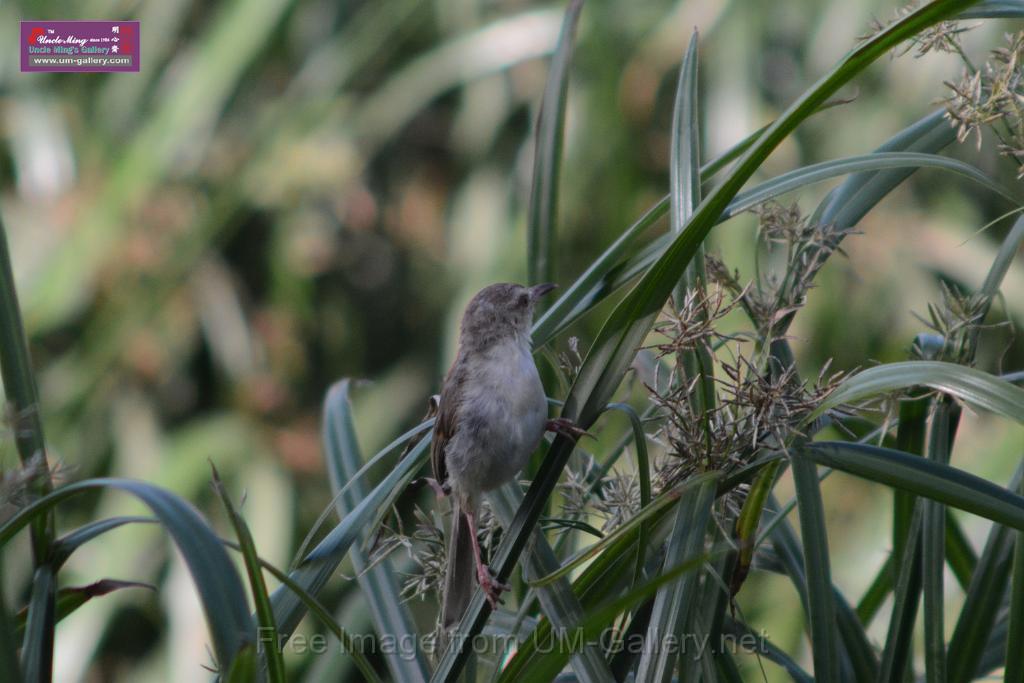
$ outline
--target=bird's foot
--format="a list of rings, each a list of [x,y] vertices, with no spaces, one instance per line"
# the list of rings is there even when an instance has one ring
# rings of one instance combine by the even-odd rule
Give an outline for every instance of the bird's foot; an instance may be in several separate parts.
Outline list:
[[[498,580],[493,571],[486,565],[481,563],[477,567],[477,578],[486,598],[492,609],[496,609],[501,602],[500,597],[501,593],[510,589],[509,585]]]
[[[448,496],[451,492],[451,486],[449,481],[441,484],[435,479],[428,477],[422,477],[412,481],[408,486],[408,489],[415,490],[425,485],[430,486],[439,500]]]
[[[545,431],[550,431],[559,434],[576,441],[583,436],[589,436],[593,438],[587,431],[577,425],[571,420],[567,418],[554,418],[547,421],[545,427]]]

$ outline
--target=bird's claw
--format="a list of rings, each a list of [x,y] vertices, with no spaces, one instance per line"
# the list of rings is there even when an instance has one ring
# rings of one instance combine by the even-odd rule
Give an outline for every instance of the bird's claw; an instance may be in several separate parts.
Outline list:
[[[451,484],[447,481],[443,484],[438,483],[437,480],[429,477],[422,477],[412,481],[408,486],[408,490],[416,490],[420,488],[424,485],[428,485],[434,492],[437,499],[440,500],[448,496],[451,492]]]
[[[550,431],[556,434],[559,434],[576,441],[583,436],[593,437],[590,433],[577,425],[571,420],[567,418],[555,418],[548,420],[545,426],[545,431]]]
[[[498,605],[502,603],[500,596],[503,591],[510,590],[510,586],[498,580],[493,571],[486,565],[480,564],[477,569],[477,578],[486,598],[492,609],[497,609]]]

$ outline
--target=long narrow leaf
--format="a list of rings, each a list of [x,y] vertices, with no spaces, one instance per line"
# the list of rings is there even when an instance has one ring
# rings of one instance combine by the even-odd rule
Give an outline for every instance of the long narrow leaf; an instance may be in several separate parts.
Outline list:
[[[818,442],[805,447],[800,453],[816,462],[864,478],[914,493],[1024,531],[1024,498],[986,480],[948,465],[939,464],[917,456],[882,447],[842,442]]]
[[[573,569],[634,533],[645,523],[650,521],[678,502],[685,495],[696,489],[700,490],[709,482],[717,482],[718,472],[708,472],[691,478],[658,496],[654,501],[598,542],[582,550],[571,559],[567,561],[555,572],[531,582],[534,587],[543,586],[571,573]]]
[[[646,597],[653,594],[662,586],[700,567],[718,550],[688,559],[658,576],[631,590],[624,595],[608,602],[589,612],[579,624],[568,630],[569,637],[580,642],[584,642],[597,636],[600,632],[614,617],[640,602]],[[530,667],[513,677],[509,675],[506,669],[499,678],[499,683],[510,683],[514,681],[545,681],[552,680],[564,666],[572,650],[567,647],[557,647],[532,661]]]
[[[77,548],[98,536],[127,524],[140,523],[157,523],[157,519],[151,517],[133,516],[121,516],[96,521],[84,525],[60,538],[54,542],[52,550],[52,563],[55,568],[60,568]]]
[[[1024,422],[1024,389],[992,375],[973,368],[937,361],[909,361],[876,366],[847,377],[808,417],[809,421],[836,407],[886,393],[916,386],[927,386],[983,409],[1003,415],[1019,422]]]
[[[920,500],[918,501],[907,530],[908,535],[898,562],[899,573],[895,582],[893,607],[882,657],[880,681],[896,683],[904,679],[904,673],[911,656],[912,634],[921,593],[921,563],[920,532],[922,517]]]
[[[630,405],[623,403],[612,403],[607,407],[625,413],[630,421],[637,462],[637,475],[639,482],[640,508],[644,509],[652,502],[652,496],[651,471],[645,434],[641,417]],[[640,526],[637,548],[637,558],[634,573],[634,585],[639,583],[645,563],[648,531],[648,525],[644,524]]]
[[[52,486],[43,433],[38,395],[17,295],[5,228],[0,221],[0,375],[6,397],[13,411],[13,432],[17,451],[22,467],[34,473],[29,479],[28,492],[33,499],[49,493]],[[48,512],[32,520],[31,536],[34,564],[39,566],[47,555],[55,533],[53,514]]]
[[[530,284],[554,281],[554,247],[558,199],[558,178],[562,151],[567,89],[575,31],[583,4],[582,0],[572,0],[564,17],[561,31],[551,64],[543,97],[537,129],[532,184],[528,213],[528,275]]]
[[[359,470],[363,463],[354,428],[348,392],[350,384],[346,379],[332,386],[325,400],[323,429],[325,458],[333,492],[336,494],[336,508],[339,518],[345,519],[369,493],[369,488],[360,480],[341,495],[337,495]],[[366,599],[379,635],[399,639],[406,634],[415,632],[415,624],[402,598],[392,561],[386,558],[371,568],[368,558],[360,547],[351,550],[350,556],[362,592]],[[426,681],[429,677],[429,667],[420,648],[416,647],[411,654],[403,651],[384,657],[395,680],[408,681]],[[362,529],[364,537],[371,535]]]
[[[1009,194],[969,164],[928,153],[877,152],[813,164],[773,178],[737,195],[716,219],[717,224],[775,197],[811,184],[852,173],[856,176],[878,174],[879,179],[870,183],[865,191],[875,203],[891,190],[897,180],[902,180],[918,168],[929,167],[956,172],[1002,195]],[[627,283],[655,262],[665,251],[673,238],[671,233],[658,238],[633,259],[624,263],[618,261],[638,237],[669,211],[670,197],[666,196],[651,208],[621,235],[553,305],[534,325],[534,342],[539,348],[601,300]],[[840,214],[838,220],[851,222],[865,214],[868,207],[861,194],[854,196],[856,212]],[[948,129],[948,124],[939,117],[939,122]]]
[[[568,629],[582,619],[584,612],[581,604],[567,579],[562,579],[536,589],[537,597],[547,621],[558,631]],[[571,664],[577,675],[583,683],[609,682],[615,680],[601,649],[595,643],[587,643],[572,657]],[[532,548],[527,557],[527,578],[542,576],[557,570],[559,566],[558,560],[541,530],[535,530]],[[510,483],[487,495],[493,510],[504,526],[510,524],[523,498],[519,484]]]
[[[990,531],[969,586],[947,649],[948,655],[949,680],[956,682],[974,680],[979,674],[979,668],[984,656],[1000,610],[1004,603],[1005,590],[1010,575],[1014,540],[1014,533],[1004,525],[995,524]],[[1019,491],[1024,478],[1024,462],[1018,466],[1009,489]]]
[[[946,561],[946,509],[941,503],[931,500],[923,501],[922,534],[922,588],[924,603],[925,653],[926,679],[930,683],[939,683],[946,681],[946,662],[944,618],[944,573]],[[951,428],[958,420],[958,409],[946,398],[935,401],[935,408],[929,429],[928,459],[941,465],[948,465],[952,446],[953,432]]]
[[[671,133],[670,172],[670,226],[673,239],[681,234],[700,201],[701,191],[700,164],[700,131],[697,95],[698,75],[698,61],[697,57],[698,33],[694,31],[680,69],[676,95]],[[676,307],[681,307],[686,296],[686,288],[698,286],[698,281],[703,282],[703,256],[699,254],[676,285],[674,295]]]
[[[836,630],[836,611],[832,596],[831,575],[823,507],[815,463],[796,457],[791,464],[795,483],[804,552],[805,576],[809,606],[809,616],[815,678],[821,681],[838,681],[840,669],[840,652]]]
[[[33,519],[67,499],[88,490],[111,488],[130,493],[147,505],[165,527],[180,550],[196,586],[211,634],[214,653],[222,670],[226,671],[237,654],[255,642],[255,628],[249,614],[244,590],[239,575],[216,535],[195,508],[175,494],[148,483],[121,479],[99,478],[80,481],[64,486],[23,508],[0,527],[0,546],[4,545],[20,530]]]
[[[34,571],[31,593],[27,610],[27,618],[21,652],[21,667],[26,683],[46,683],[52,680],[55,610],[55,578],[52,568],[47,565],[41,565]]]
[[[258,562],[263,569],[269,572],[282,584],[282,588],[289,591],[314,615],[331,631],[341,645],[344,651],[349,654],[368,683],[381,683],[379,678],[353,637],[348,634],[337,622],[328,610],[317,599],[294,580],[284,571],[264,559],[257,556]],[[221,539],[223,545],[241,553],[241,547],[236,543],[225,539]],[[280,648],[284,642],[279,637],[277,644]]]
[[[14,631],[14,626],[10,618],[5,597],[0,589],[0,679],[14,683],[20,683],[22,679],[19,660],[17,654],[18,643]],[[0,561],[0,586],[4,585],[3,578],[3,563]]]
[[[1024,531],[1019,531],[1015,533],[1012,565],[1011,592],[1008,619],[1008,628],[1004,682],[1009,683],[1024,683],[1024,649],[1020,645],[1024,640]],[[1024,486],[1018,486],[1018,492],[1024,495]]]
[[[103,579],[85,586],[76,586],[61,588],[56,592],[55,613],[55,624],[59,622],[95,597],[103,596],[115,591],[130,588],[145,588],[156,592],[156,586],[139,582],[110,579]],[[28,610],[27,608],[18,614],[18,623],[16,629],[17,635],[23,635],[25,630]]]
[[[271,683],[285,683],[286,677],[282,653],[278,646],[279,642],[276,625],[265,582],[253,538],[247,524],[235,508],[215,466],[211,463],[212,479],[215,492],[221,500],[237,538],[247,573],[256,613],[260,642],[269,642],[271,646],[263,648],[268,678]]]
[[[306,591],[314,595],[318,594],[333,574],[353,543],[394,495],[399,495],[404,488],[403,482],[410,480],[424,463],[428,453],[429,440],[423,440],[407,454],[381,482],[353,508],[289,575],[296,584]],[[279,587],[272,595],[271,599],[280,635],[287,638],[292,634],[305,613],[306,606],[288,590]]]
[[[666,683],[672,679],[677,652],[674,648],[664,646],[665,638],[673,635],[681,642],[686,642],[686,637],[695,637],[691,616],[694,612],[701,572],[687,573],[676,582],[664,585],[656,594],[652,614],[646,634],[644,654],[639,663],[636,680]],[[679,564],[686,558],[695,556],[703,549],[718,477],[703,479],[698,488],[685,498],[679,505],[674,525],[665,554],[664,565],[670,567]]]

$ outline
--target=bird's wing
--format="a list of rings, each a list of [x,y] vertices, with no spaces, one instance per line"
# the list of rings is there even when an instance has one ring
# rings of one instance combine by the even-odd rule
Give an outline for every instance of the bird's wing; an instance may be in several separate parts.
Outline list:
[[[448,476],[445,455],[447,444],[454,435],[457,428],[456,414],[461,393],[460,387],[464,380],[460,365],[457,360],[452,366],[445,379],[440,398],[440,404],[434,428],[431,450],[431,459],[434,478],[440,486],[446,482]]]

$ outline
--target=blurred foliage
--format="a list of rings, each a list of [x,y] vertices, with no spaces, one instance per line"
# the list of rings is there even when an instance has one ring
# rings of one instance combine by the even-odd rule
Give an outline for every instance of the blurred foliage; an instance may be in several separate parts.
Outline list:
[[[330,498],[318,438],[320,398],[338,376],[372,378],[355,405],[364,448],[371,452],[417,419],[452,357],[458,315],[469,296],[487,282],[526,278],[525,231],[534,124],[563,7],[518,0],[379,0],[51,1],[0,5],[0,37],[14,45],[18,19],[141,19],[142,72],[135,74],[21,74],[11,49],[0,63],[3,146],[0,199],[38,376],[48,439],[61,481],[108,475],[147,479],[196,502],[229,529],[208,486],[211,457],[234,495],[246,491],[251,504],[243,508],[262,556],[283,566]],[[712,158],[770,120],[868,30],[873,17],[889,18],[895,9],[886,3],[796,0],[771,3],[594,1],[583,14],[572,71],[559,204],[556,280],[568,282],[665,191],[675,71],[693,25],[700,27],[705,158]],[[814,373],[830,357],[838,369],[905,358],[909,343],[943,282],[978,286],[1009,223],[979,231],[1005,207],[947,174],[924,170],[867,217],[841,257],[827,264],[791,334],[799,363]],[[204,629],[196,600],[162,535],[134,526],[97,540],[70,561],[70,572],[160,583],[160,594],[113,593],[68,618],[58,631],[57,680],[191,680],[203,655]],[[777,150],[764,168],[771,173],[872,148],[948,94],[943,82],[959,79],[961,66],[953,55],[900,56],[869,71],[846,96],[851,102],[811,120]],[[878,488],[825,483],[828,520],[848,530],[849,547],[836,543],[836,582],[854,587],[883,556],[864,557],[862,539],[887,520],[869,508]],[[957,446],[963,468],[1004,480],[1019,452],[1021,430],[967,417]],[[772,637],[792,653],[802,633],[768,578],[755,576],[747,613],[777,621]],[[715,232],[708,248],[753,277],[755,220],[744,216]],[[138,512],[121,498],[104,493],[77,499],[60,513],[63,522]],[[1024,343],[1005,330],[1001,342],[982,346],[978,366],[990,371],[1024,366]],[[957,153],[1011,187],[1017,172],[989,139]],[[1010,26],[994,20],[963,35],[966,51],[980,59]],[[27,564],[6,561],[7,595],[27,596]],[[609,309],[607,303],[573,327],[572,334],[589,341]],[[1004,291],[1024,292],[1024,272],[1018,259],[1007,275]],[[368,618],[355,597],[342,622],[354,631]],[[1011,319],[1024,319],[1024,299],[1004,301]],[[4,468],[17,462],[11,439],[0,444]],[[970,444],[988,430],[984,460]],[[817,200],[827,187],[800,195]]]

